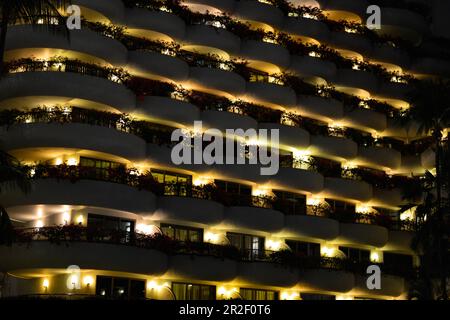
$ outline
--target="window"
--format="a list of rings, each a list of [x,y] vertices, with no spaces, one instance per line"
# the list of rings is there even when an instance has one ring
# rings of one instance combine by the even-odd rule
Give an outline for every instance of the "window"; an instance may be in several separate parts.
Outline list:
[[[400,254],[387,252],[383,252],[383,263],[387,266],[395,267],[398,269],[403,269],[406,271],[405,272],[413,267],[413,257],[410,255]]]
[[[275,209],[280,211],[288,215],[306,215],[306,197],[305,195],[288,192],[284,191],[274,190],[274,195],[275,193],[277,199],[275,203]]]
[[[252,190],[250,186],[242,184],[236,183],[220,180],[215,180],[215,185],[221,190],[227,193],[234,194],[243,195],[247,195],[251,196]]]
[[[88,214],[88,219],[87,224],[89,236],[92,240],[98,238],[102,240],[109,240],[114,238],[120,242],[125,243],[130,242],[134,232],[135,223],[134,221],[120,218],[107,216],[92,214]]]
[[[319,294],[301,293],[301,296],[302,300],[336,300],[336,297],[333,295]]]
[[[332,211],[333,211],[337,213],[346,212],[355,213],[355,205],[353,204],[342,201],[329,199],[326,199],[326,201],[330,206]]]
[[[96,295],[114,299],[145,299],[145,280],[139,280],[123,278],[118,278],[102,276],[97,276],[96,283]]]
[[[173,282],[172,285],[172,290],[177,300],[216,300],[216,288],[215,286],[195,284],[183,283],[177,283]]]
[[[151,170],[152,174],[156,181],[164,185],[164,195],[179,196],[190,196],[192,187],[192,177],[188,175],[185,175],[171,172],[155,170]]]
[[[292,240],[286,240],[285,243],[290,247],[293,252],[301,256],[316,257],[320,257],[320,244],[316,243],[305,242]]]
[[[264,256],[264,238],[256,236],[236,233],[232,233],[228,232],[227,237],[229,240],[231,245],[237,248],[244,254],[244,258],[250,260],[260,258]]]
[[[353,248],[349,247],[339,246],[339,250],[343,252],[345,254],[347,258],[354,262],[369,262],[370,260],[370,251],[368,250]]]
[[[165,224],[161,224],[161,230],[163,234],[173,239],[181,241],[199,242],[203,242],[203,230],[198,228],[189,227],[173,225]]]
[[[115,162],[97,159],[84,157],[80,157],[79,167],[80,166],[82,167],[93,168],[97,177],[100,177],[105,179],[109,177],[111,173],[111,170],[117,169],[123,167],[121,168],[126,168],[122,164]]]
[[[278,300],[278,292],[274,291],[265,290],[259,289],[255,289],[241,288],[240,290],[240,294],[244,300]]]

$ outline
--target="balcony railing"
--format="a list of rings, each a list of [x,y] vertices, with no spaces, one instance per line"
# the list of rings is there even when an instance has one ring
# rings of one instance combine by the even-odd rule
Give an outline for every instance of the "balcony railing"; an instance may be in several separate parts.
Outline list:
[[[151,235],[107,229],[85,227],[72,225],[37,228],[15,229],[14,236],[14,243],[32,246],[34,241],[47,241],[55,245],[65,245],[79,242],[112,244],[125,246],[129,246],[160,251],[170,255],[181,254],[217,257],[230,259],[238,261],[274,263],[301,269],[317,269],[340,270],[357,273],[366,274],[366,269],[370,262],[359,262],[348,259],[308,256],[301,255],[288,250],[276,251],[252,249],[244,250],[228,245],[219,245],[202,242],[185,242],[172,239],[159,233]],[[414,269],[406,270],[403,266],[400,270],[394,266],[385,266],[381,263],[380,268],[386,273],[407,277],[413,275]]]

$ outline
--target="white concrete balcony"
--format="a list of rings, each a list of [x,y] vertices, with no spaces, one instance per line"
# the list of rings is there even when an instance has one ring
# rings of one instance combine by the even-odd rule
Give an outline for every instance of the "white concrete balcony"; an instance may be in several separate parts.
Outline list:
[[[103,16],[109,20],[109,21],[122,23],[124,20],[124,12],[125,8],[123,2],[120,0],[98,0],[94,1],[90,0],[74,0],[70,3],[81,7],[82,15],[89,20],[93,18],[97,18],[98,13]],[[101,19],[99,22],[103,22]]]
[[[223,281],[228,282],[234,280],[237,274],[238,262],[231,260],[211,256],[173,255],[169,257],[169,264],[170,266],[165,276],[170,278],[187,279],[206,281]]]
[[[30,104],[30,98],[32,97],[33,107],[40,104],[49,105],[57,103],[62,104],[75,104],[81,106],[90,105],[103,106],[103,108],[113,108],[117,110],[129,110],[135,107],[136,99],[134,93],[121,84],[116,83],[104,78],[74,73],[52,72],[25,72],[5,75],[0,82],[0,104],[9,108],[16,106],[23,107]]]
[[[414,250],[411,247],[412,241],[414,236],[414,232],[403,231],[399,231],[389,230],[388,241],[382,249],[385,251],[394,251],[401,252],[407,254],[414,254]]]
[[[262,23],[272,27],[278,27],[282,25],[284,16],[283,12],[274,6],[256,1],[239,1],[236,3],[236,7],[232,15],[240,19]]]
[[[55,205],[84,206],[110,209],[124,211],[138,214],[142,214],[155,211],[156,205],[156,197],[151,192],[145,191],[140,191],[136,188],[122,184],[91,180],[81,180],[74,183],[67,180],[63,181],[58,181],[55,179],[40,179],[32,182],[30,193],[25,194],[18,190],[2,194],[0,198],[3,204],[6,208],[18,206],[45,205]]]
[[[285,72],[291,73],[302,78],[312,79],[310,80],[315,83],[317,82],[319,83],[324,82],[329,79],[333,79],[336,77],[337,69],[334,63],[318,58],[307,56],[301,56],[291,55],[291,63],[289,67]]]
[[[291,88],[283,86],[277,84],[262,82],[247,82],[246,87],[245,99],[250,102],[259,103],[266,105],[277,107],[284,106],[294,106],[296,103],[296,97],[295,93]]]
[[[135,76],[146,78],[156,79],[166,81],[172,81],[177,82],[186,81],[189,76],[189,67],[186,62],[174,57],[156,52],[140,51],[130,51],[128,55],[128,62],[127,69]]]
[[[21,58],[27,58],[31,56],[40,59],[44,59],[55,56],[63,56],[68,58],[77,59],[90,63],[97,63],[107,65],[125,66],[128,53],[126,47],[116,40],[102,35],[86,28],[79,30],[73,30],[69,32],[70,40],[58,33],[52,33],[45,30],[33,28],[31,25],[18,25],[16,26],[11,26],[8,30],[6,42],[6,60],[17,60]]]
[[[183,39],[183,48],[192,51],[196,51],[202,53],[208,53],[217,54],[225,59],[231,55],[236,54],[239,52],[241,44],[241,39],[237,36],[224,29],[203,25],[193,25],[191,26],[187,26],[185,37]],[[214,49],[219,50],[217,53]]]
[[[27,124],[18,124],[10,127],[7,131],[5,127],[0,129],[0,136],[4,142],[4,148],[9,151],[25,149],[57,149],[88,150],[117,156],[129,160],[141,160],[145,158],[145,153],[146,145],[144,140],[132,134],[121,132],[115,129],[87,124],[75,123],[68,123],[64,124],[56,123],[31,123]]]
[[[368,1],[364,0],[342,0],[338,1],[332,0],[318,0],[321,6],[321,9],[325,11],[329,14],[330,18],[337,21],[341,20],[360,21],[364,20],[366,10],[369,5]]]
[[[127,32],[135,36],[143,37],[154,40],[172,41],[176,39],[183,39],[186,33],[186,27],[183,20],[175,15],[170,13],[159,11],[150,11],[150,10],[134,8],[134,9],[125,9],[125,16],[127,28]]]
[[[258,128],[258,124],[256,120],[248,116],[243,115],[224,111],[216,111],[209,110],[205,111],[202,111],[200,115],[204,128],[214,128],[225,131],[227,129],[241,129],[245,130],[253,128],[254,129]]]
[[[293,148],[298,149],[305,149],[309,146],[310,142],[310,137],[309,133],[305,130],[297,127],[283,125],[275,123],[259,123],[258,128],[261,129],[274,130],[278,130],[279,134],[279,142],[281,147],[289,150]]]
[[[147,120],[151,120],[155,119],[167,123],[172,123],[175,127],[184,126],[192,126],[195,120],[200,119],[200,112],[198,108],[192,104],[167,97],[153,96],[145,96],[142,101],[138,99],[135,109],[130,112]]]
[[[283,228],[284,222],[284,215],[278,211],[266,208],[244,206],[232,206],[225,209],[225,218],[222,222],[223,228],[231,231],[243,229],[271,233],[279,231]]]
[[[190,67],[188,84],[196,90],[214,93],[219,95],[238,96],[244,93],[246,88],[246,82],[241,76],[236,73],[219,69],[200,67]]]
[[[317,269],[315,270],[308,270],[300,272],[298,285],[302,291],[330,291],[334,292],[345,293],[351,290],[354,286],[355,276],[351,273],[343,271],[338,271],[322,269]]]
[[[383,227],[375,225],[351,223],[340,223],[339,230],[339,236],[336,241],[343,244],[349,244],[356,243],[362,245],[366,245],[375,247],[379,248],[385,246],[388,240],[388,230]]]
[[[352,140],[345,138],[326,136],[322,136],[318,135],[316,136],[311,136],[311,144],[308,149],[312,154],[325,157],[330,157],[347,160],[352,159],[357,156],[357,144]]]
[[[371,185],[367,183],[362,181],[354,180],[339,178],[325,178],[325,185],[324,190],[325,194],[329,194],[331,198],[340,198],[365,202],[369,201],[372,197],[372,189]]]
[[[401,154],[398,150],[388,148],[380,147],[366,147],[360,146],[358,152],[358,160],[368,164],[371,166],[386,168],[393,170],[398,169],[401,165]]]
[[[322,217],[303,215],[285,215],[285,226],[281,234],[287,238],[296,238],[301,239],[308,238],[315,239],[332,240],[338,237],[339,233],[339,222],[335,220]]]
[[[404,279],[400,277],[388,275],[381,275],[381,289],[379,290],[369,290],[367,287],[367,277],[356,275],[355,278],[355,286],[349,294],[357,296],[372,296],[375,292],[377,296],[384,296],[387,298],[397,297],[405,293],[406,289]]]
[[[345,93],[361,96],[359,91],[363,90],[369,93],[374,93],[378,91],[378,81],[377,77],[373,74],[369,72],[349,69],[338,69],[337,74],[335,80],[336,84],[336,88],[340,91],[347,92]]]
[[[152,220],[161,221],[170,221],[174,220],[186,223],[198,223],[206,225],[211,225],[219,223],[222,221],[224,214],[224,208],[222,204],[214,201],[188,197],[163,196],[158,198],[158,208],[151,216]]]
[[[274,184],[274,188],[277,187],[282,189],[291,190],[294,192],[317,193],[322,191],[324,183],[324,179],[322,175],[316,172],[310,170],[306,170],[290,168],[279,168],[279,171],[277,175],[272,177],[270,181]]]
[[[344,118],[342,120],[350,126],[350,127],[357,128],[370,132],[376,131],[378,132],[382,132],[386,129],[387,125],[387,118],[385,114],[375,111],[368,109],[358,108],[352,110],[345,114]]]
[[[288,33],[295,37],[308,41],[325,41],[329,39],[330,33],[328,27],[322,22],[315,20],[306,18],[298,17],[285,17],[283,26],[281,27],[283,31]]]
[[[250,67],[269,73],[279,73],[290,65],[290,55],[287,49],[281,46],[276,44],[253,40],[245,40],[241,45],[240,56],[248,61]]]
[[[369,39],[368,39],[362,35],[352,33],[342,32],[330,32],[329,44],[338,49],[350,50],[358,53],[364,56],[371,55],[373,48],[372,44]]]
[[[421,41],[422,37],[427,29],[427,24],[422,16],[417,13],[411,11],[406,9],[382,7],[381,10],[383,14],[382,23],[382,28],[378,32],[382,34],[387,34],[392,36],[399,37],[405,40],[411,41],[417,44]]]
[[[334,99],[323,98],[319,97],[299,95],[297,98],[297,102],[296,106],[291,109],[294,111],[298,111],[299,113],[312,118],[321,120],[327,122],[332,122],[338,120],[342,118],[344,114],[344,108],[342,103]]]
[[[292,287],[298,282],[298,270],[277,264],[264,262],[240,262],[238,265],[238,274],[237,281],[242,281],[251,285],[286,287]]]

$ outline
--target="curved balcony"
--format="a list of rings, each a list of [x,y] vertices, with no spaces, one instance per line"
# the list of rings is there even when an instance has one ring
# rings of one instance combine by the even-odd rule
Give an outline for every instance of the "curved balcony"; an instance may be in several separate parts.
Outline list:
[[[257,121],[252,118],[248,116],[238,114],[229,112],[221,111],[205,110],[207,111],[202,111],[200,115],[203,122],[203,128],[214,128],[225,131],[227,129],[241,129],[246,130],[251,128],[256,129],[258,125]]]
[[[348,93],[366,97],[370,96],[370,93],[378,92],[378,81],[375,75],[369,72],[362,71],[349,69],[338,69],[336,79],[336,88],[341,91]],[[369,96],[364,93],[360,92],[362,90],[369,92]]]
[[[308,270],[300,272],[298,285],[302,291],[327,291],[345,293],[349,291],[353,288],[354,284],[354,274],[343,271],[339,271],[323,269],[317,269],[315,270]]]
[[[372,187],[368,183],[361,181],[347,179],[337,178],[325,178],[325,185],[324,192],[331,195],[336,198],[341,198],[362,201],[360,202],[365,202],[369,201],[372,197]]]
[[[6,192],[1,195],[2,203],[5,207],[46,204],[51,205],[69,205],[108,208],[141,214],[155,211],[156,206],[156,198],[151,192],[145,191],[141,191],[135,188],[122,184],[91,180],[81,180],[74,183],[67,181],[59,181],[55,179],[39,179],[32,182],[30,193],[24,194],[19,191]]]
[[[376,111],[365,109],[359,108],[361,109],[355,109],[348,112],[342,120],[348,123],[353,127],[358,128],[358,127],[366,131],[371,131],[375,130],[376,131],[381,132],[385,130],[387,126],[387,119],[385,114]]]
[[[338,1],[330,0],[317,0],[321,5],[321,9],[325,11],[325,14],[328,14],[329,18],[336,21],[343,20],[361,22],[365,16],[367,7],[370,6],[366,0],[342,0]]]
[[[119,245],[99,243],[73,242],[59,245],[46,241],[34,241],[31,246],[14,244],[12,247],[0,246],[0,252],[2,259],[0,263],[2,270],[12,271],[22,269],[57,269],[66,270],[68,266],[73,265],[74,262],[83,269],[109,270],[113,271],[137,273],[156,276],[160,276],[166,272],[168,267],[168,259],[167,255],[158,251]]]
[[[278,27],[282,24],[284,15],[283,12],[274,6],[263,3],[256,1],[238,1],[233,15],[239,18],[244,20],[257,22],[266,24],[266,25]]]
[[[290,63],[290,55],[287,49],[279,45],[255,40],[245,40],[241,45],[240,56],[248,61],[248,66],[255,69],[266,72],[270,74],[279,73],[284,69],[288,67]]]
[[[371,56],[376,60],[390,63],[391,64],[397,65],[403,68],[410,65],[410,59],[407,53],[399,49],[393,47],[386,44],[387,45],[378,45],[374,46],[373,51]]]
[[[322,217],[311,216],[303,215],[285,215],[285,227],[282,232],[283,236],[287,238],[312,238],[317,239],[332,240],[338,237],[339,233],[339,222],[335,220]]]
[[[80,106],[93,104],[99,104],[108,107],[112,107],[118,110],[129,110],[134,108],[136,100],[134,93],[122,85],[103,78],[75,73],[51,72],[25,72],[5,75],[0,82],[0,101],[2,101],[2,105],[6,105],[10,108],[16,106],[25,107],[28,98],[33,97],[33,105],[45,104],[72,103]]]
[[[18,59],[32,56],[39,59],[44,59],[53,56],[63,56],[74,59],[79,59],[91,63],[99,62],[104,64],[121,65],[126,65],[128,51],[120,42],[87,29],[75,30],[70,31],[70,40],[58,34],[51,33],[44,30],[36,29],[29,25],[18,25],[16,26],[11,26],[8,30],[6,42],[6,60]]]
[[[296,101],[296,96],[294,91],[290,88],[275,84],[262,82],[247,82],[245,96],[247,101],[251,102],[264,104],[276,107],[281,106],[291,106],[295,105]]]
[[[419,58],[421,59],[416,59],[410,68],[411,71],[424,75],[439,75],[445,77],[450,76],[450,64],[448,60],[439,59],[431,58]]]
[[[292,148],[301,149],[305,149],[310,145],[309,133],[305,130],[297,127],[289,126],[273,123],[259,123],[258,129],[263,129],[272,130],[278,130],[279,134],[279,143],[282,148],[290,149]]]
[[[282,25],[282,30],[290,34],[295,38],[299,38],[306,41],[314,42],[318,40],[321,41],[327,40],[329,37],[329,30],[327,26],[322,22],[316,20],[299,17],[285,17],[283,27]]]
[[[367,277],[357,275],[355,278],[355,286],[351,292],[352,295],[365,296],[372,296],[375,294],[378,296],[395,297],[399,296],[405,292],[405,283],[404,279],[396,276],[386,275],[381,276],[381,290],[369,290],[366,283],[367,281]]]
[[[187,5],[192,11],[197,12],[205,13],[205,10],[209,10],[207,11],[211,13],[216,11],[211,9],[214,9],[219,11],[228,12],[232,12],[235,6],[235,1],[233,0],[187,0],[189,1],[184,1],[183,5]]]
[[[236,280],[251,284],[252,285],[286,287],[292,287],[298,282],[298,270],[277,264],[264,262],[240,262],[238,265],[238,276]]]
[[[400,189],[391,189],[393,190],[385,189],[381,189],[373,187],[373,195],[371,201],[372,204],[373,202],[373,206],[389,207],[393,207],[396,208],[406,203],[402,196],[402,193]]]
[[[409,108],[409,92],[411,91],[411,87],[408,84],[391,82],[381,82],[380,86],[378,91],[373,97],[381,101],[384,101],[399,109],[405,108]]]
[[[294,168],[286,168],[280,167],[277,175],[271,177],[271,182],[276,186],[278,186],[282,189],[292,190],[294,192],[299,192],[316,193],[321,192],[323,188],[324,180],[322,175],[316,172],[309,170],[305,170]]]
[[[332,157],[340,159],[347,159],[345,160],[353,159],[357,154],[357,144],[353,141],[349,139],[337,137],[319,136],[311,136],[311,144],[308,150],[310,150],[312,154],[327,157]]]
[[[145,141],[137,136],[130,134],[121,132],[115,129],[86,124],[74,123],[58,124],[60,123],[30,123],[15,125],[4,131],[0,130],[0,135],[5,142],[4,146],[6,150],[35,149],[47,148],[51,149],[57,148],[81,150],[90,150],[96,152],[101,152],[118,156],[127,159],[139,160],[145,158]]]
[[[186,222],[200,223],[205,225],[212,224],[216,224],[222,221],[224,213],[224,207],[220,203],[208,200],[185,197],[164,196],[158,198],[158,209],[152,214],[152,220],[174,220]]]
[[[209,256],[187,255],[174,255],[169,257],[169,263],[170,267],[165,276],[182,279],[188,279],[204,281],[223,281],[228,282],[235,279],[237,272],[237,262],[232,260]]]
[[[192,126],[195,120],[200,119],[200,112],[197,107],[189,103],[165,97],[153,96],[147,96],[142,99],[144,100],[137,101],[136,109],[131,112],[136,115],[137,115],[141,118],[148,119],[156,119],[168,123],[174,124],[175,127],[184,126]]]
[[[416,44],[420,42],[424,33],[426,32],[427,28],[427,24],[422,16],[409,10],[405,9],[382,7],[381,10],[383,15],[381,28],[378,32],[383,34],[387,34],[407,40],[416,43]]]
[[[428,169],[428,170],[432,170],[436,165],[436,153],[430,148],[426,150],[420,155],[420,158],[422,167]]]
[[[358,161],[361,161],[365,163],[380,167],[387,168],[394,170],[400,167],[401,163],[401,153],[394,149],[379,147],[361,147],[360,145],[358,152]]]
[[[383,246],[383,251],[393,251],[402,252],[408,254],[414,254],[414,250],[410,247],[414,236],[414,232],[402,231],[396,231],[390,230],[388,237],[388,241],[384,247]]]
[[[312,96],[307,96],[299,95],[297,98],[297,105],[293,109],[298,111],[306,116],[307,116],[327,122],[330,122],[338,120],[342,118],[344,114],[344,109],[342,103],[334,99],[330,99]]]
[[[245,92],[246,86],[245,80],[239,75],[233,72],[218,69],[199,67],[190,67],[189,86],[200,91],[204,91],[221,95],[237,96]]]
[[[94,1],[88,0],[73,0],[70,4],[78,5],[82,7],[82,13],[85,18],[91,20],[97,20],[92,14],[98,12],[109,20],[114,22],[118,22],[122,23],[124,19],[124,6],[122,1],[118,0],[98,0]]]
[[[332,46],[337,48],[342,49],[353,51],[358,53],[364,56],[370,55],[372,51],[372,45],[370,41],[365,37],[361,35],[343,32],[331,32],[329,41]]]
[[[239,53],[241,42],[240,38],[237,36],[224,29],[211,27],[212,26],[198,25],[194,25],[192,26],[187,26],[186,35],[183,40],[183,48],[190,51],[195,51],[206,54],[207,53],[216,53],[222,58],[227,59],[231,55]],[[214,48],[223,52],[214,52]],[[210,51],[206,50],[211,47]]]
[[[286,72],[293,73],[293,74],[302,78],[312,78],[310,79],[315,82],[318,80],[323,82],[329,79],[333,79],[336,75],[337,70],[334,63],[317,58],[308,56],[300,56],[292,55],[291,58],[291,63]]]
[[[186,32],[186,27],[183,20],[175,15],[170,13],[159,11],[152,11],[144,9],[127,9],[125,12],[127,29],[127,33],[140,37],[144,37],[153,40],[172,41],[176,39],[183,39]]]
[[[388,230],[385,228],[380,226],[364,224],[356,224],[341,223],[339,228],[340,232],[339,236],[337,241],[344,244],[355,243],[372,246],[379,248],[384,246],[388,240]]]
[[[127,66],[132,74],[136,76],[161,80],[178,82],[187,80],[189,76],[189,66],[183,61],[175,57],[173,57],[156,52],[138,51],[130,51],[128,57],[128,64]]]
[[[225,209],[225,218],[222,223],[224,228],[233,229],[241,229],[254,230],[271,233],[279,231],[283,228],[284,222],[284,215],[278,211],[266,208],[248,207],[233,206]]]

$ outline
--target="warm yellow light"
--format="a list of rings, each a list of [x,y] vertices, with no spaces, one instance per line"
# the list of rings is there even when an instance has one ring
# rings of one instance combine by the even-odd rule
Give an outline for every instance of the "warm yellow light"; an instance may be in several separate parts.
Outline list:
[[[371,251],[370,258],[371,262],[377,263],[381,263],[382,261],[382,253],[377,251]]]
[[[38,220],[36,223],[36,227],[38,228],[42,228],[44,225],[43,221],[42,220]]]
[[[151,290],[154,289],[158,288],[157,287],[157,283],[153,280],[151,282],[150,280],[147,284],[147,288]]]
[[[193,180],[193,185],[195,186],[199,186],[206,185],[212,182],[212,179],[211,179],[204,177],[198,176],[200,177],[195,177]]]
[[[55,165],[62,165],[63,164],[63,160],[61,158],[57,158],[55,161]]]
[[[71,220],[71,216],[70,212],[64,212],[62,215],[62,219],[64,224],[69,224],[70,220]]]
[[[308,195],[307,200],[307,205],[316,206],[318,206],[322,201],[322,199],[317,197],[311,196],[310,198]]]
[[[281,293],[281,300],[294,300],[299,299],[299,293],[295,292],[291,292],[285,291]]]
[[[336,248],[335,248],[331,246],[328,246],[324,245],[326,246],[321,246],[321,255],[324,257],[334,257],[336,254]]]
[[[79,161],[75,158],[69,158],[67,162],[69,166],[76,166],[78,162]]]
[[[79,215],[76,220],[78,224],[83,224],[84,222],[84,217],[83,215]]]
[[[268,250],[278,251],[280,249],[281,245],[281,241],[277,240],[268,239],[266,242],[266,246]]]
[[[42,218],[43,216],[43,209],[42,208],[38,208],[37,212],[37,216],[38,218]]]
[[[337,295],[336,298],[336,300],[353,300],[355,299],[351,296],[341,295]]]
[[[206,232],[205,235],[205,241],[211,243],[218,243],[219,239],[219,235],[215,233],[211,232]]]
[[[71,275],[70,278],[70,284],[74,287],[71,289],[76,289],[78,287],[79,281],[79,277],[76,275]]]
[[[91,276],[85,276],[83,279],[83,283],[87,286],[91,286],[93,283],[93,277]]]
[[[252,191],[252,195],[255,196],[266,196],[270,194],[270,190],[264,189],[260,188],[262,189],[253,189]]]
[[[156,233],[157,229],[154,225],[138,224],[136,226],[136,231],[147,235],[151,235]]]
[[[355,212],[358,213],[367,214],[372,212],[373,211],[372,207],[364,204],[357,204],[355,207]]]
[[[42,283],[42,288],[43,286],[44,290],[48,290],[49,286],[49,281],[48,279],[44,279]]]

